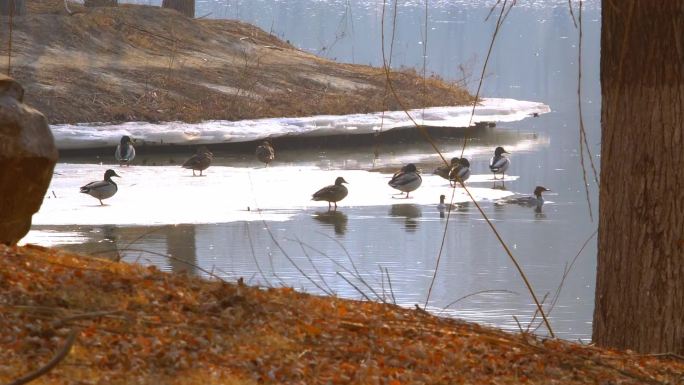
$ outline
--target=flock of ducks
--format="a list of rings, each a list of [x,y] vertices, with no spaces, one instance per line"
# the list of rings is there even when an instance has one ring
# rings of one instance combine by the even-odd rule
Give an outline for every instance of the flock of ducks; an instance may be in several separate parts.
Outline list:
[[[420,172],[413,163],[409,163],[396,172],[388,183],[390,187],[400,191],[399,195],[407,194],[403,198],[409,198],[409,193],[418,189],[422,183]],[[453,188],[459,183],[465,182],[471,176],[470,163],[466,158],[453,157],[448,165],[440,166],[432,172],[448,181]],[[112,168],[105,171],[104,180],[91,182],[81,187],[79,192],[91,195],[98,200],[102,206],[102,199],[111,198],[118,190],[118,185],[110,178],[119,176]],[[315,192],[312,196],[312,201],[328,201],[328,210],[337,210],[337,203],[348,195],[347,182],[343,177],[337,177],[333,185],[326,186]],[[213,153],[205,146],[200,146],[194,155],[182,164],[183,168],[192,170],[193,176],[197,176],[196,172],[199,171],[199,176],[203,176],[202,172],[210,166],[214,157]],[[550,190],[542,186],[536,186],[533,196],[514,196],[499,200],[495,204],[515,204],[532,207],[539,211],[544,203],[542,193]],[[497,174],[501,174],[502,182],[511,162],[504,154],[510,154],[501,147],[497,147],[489,163],[489,169],[493,173],[494,179],[498,181]],[[115,151],[115,158],[121,166],[129,166],[136,154],[133,142],[129,136],[123,136]],[[266,140],[257,146],[255,153],[258,160],[268,165],[275,159],[275,150],[270,140]],[[445,203],[445,195],[440,195],[439,211],[452,210],[455,206],[451,204]]]

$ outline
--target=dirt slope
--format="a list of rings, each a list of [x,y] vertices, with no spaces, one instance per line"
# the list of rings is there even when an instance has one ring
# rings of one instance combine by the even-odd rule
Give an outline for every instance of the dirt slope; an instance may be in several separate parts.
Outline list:
[[[386,99],[390,110],[401,108],[393,97],[386,98],[385,76],[382,69],[356,65],[340,64],[303,52],[251,25],[231,20],[188,19],[174,11],[146,6],[124,5],[114,8],[86,8],[74,3],[69,3],[74,15],[68,15],[61,0],[37,0],[28,2],[29,15],[13,19],[11,74],[25,86],[29,103],[45,113],[51,123],[95,121],[174,120],[236,119],[323,114],[342,114],[382,110]],[[436,79],[427,79],[427,95],[423,91],[423,80],[412,71],[393,75],[397,90],[408,107],[461,104],[471,98],[463,90]],[[4,22],[0,37],[0,68],[6,69],[10,23]]]
[[[564,384],[681,384],[684,379],[684,364],[675,356],[654,357],[606,350],[558,340],[541,340],[529,335],[513,334],[386,304],[345,300],[333,297],[319,297],[298,293],[289,288],[267,289],[164,273],[155,269],[95,259],[38,247],[10,248],[0,245],[0,383],[6,384],[45,365],[64,346],[67,334],[77,338],[69,354],[52,372],[37,379],[36,384],[378,384],[394,385],[409,384]]]

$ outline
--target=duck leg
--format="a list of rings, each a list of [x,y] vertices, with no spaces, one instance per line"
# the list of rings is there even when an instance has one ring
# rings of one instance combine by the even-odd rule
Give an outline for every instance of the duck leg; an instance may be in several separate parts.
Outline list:
[[[332,211],[336,211],[337,209],[337,205],[335,201],[334,204],[334,210]]]
[[[101,199],[98,199],[100,203],[101,206],[105,206],[104,205]]]

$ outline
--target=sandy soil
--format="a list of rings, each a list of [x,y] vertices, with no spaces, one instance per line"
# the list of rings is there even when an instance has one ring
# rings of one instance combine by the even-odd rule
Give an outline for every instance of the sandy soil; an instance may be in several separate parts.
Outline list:
[[[401,109],[401,104],[387,92],[385,72],[380,68],[336,63],[299,50],[254,26],[231,20],[189,19],[174,11],[146,6],[124,5],[113,8],[86,8],[70,2],[71,16],[67,13],[61,0],[37,0],[28,2],[28,14],[12,21],[11,74],[25,86],[27,103],[44,112],[51,123],[114,121],[159,121],[180,120],[190,122],[211,119],[237,119],[325,114],[342,114]],[[426,106],[463,104],[471,98],[464,90],[435,78],[424,80],[413,71],[393,73],[392,80],[403,104],[410,109]],[[9,20],[4,21],[0,33],[0,62],[3,70],[7,67],[9,47]]]

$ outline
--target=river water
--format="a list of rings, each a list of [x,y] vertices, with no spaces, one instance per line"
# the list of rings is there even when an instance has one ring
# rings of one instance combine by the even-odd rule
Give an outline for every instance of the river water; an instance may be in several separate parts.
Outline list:
[[[177,163],[188,154],[139,155],[138,161],[148,163],[122,171],[121,190],[100,213],[103,221],[70,223],[64,213],[52,222],[49,211],[39,214],[38,223],[54,223],[35,226],[26,241],[157,265],[164,270],[185,271],[270,286],[291,286],[314,294],[331,293],[344,297],[380,299],[408,306],[425,303],[445,231],[444,246],[429,303],[429,310],[518,331],[517,319],[525,329],[534,317],[535,306],[515,267],[474,204],[464,204],[447,216],[436,209],[439,194],[452,195],[448,184],[429,173],[439,162],[431,147],[418,136],[408,135],[390,139],[374,138],[344,146],[335,146],[336,140],[279,149],[277,161],[265,170],[245,148],[220,150],[207,177],[194,179],[177,170]],[[590,339],[596,262],[595,220],[590,217],[579,157],[578,82],[578,33],[566,1],[522,1],[511,10],[494,45],[482,88],[482,96],[540,101],[551,106],[551,113],[489,128],[436,134],[437,146],[449,156],[458,155],[467,136],[466,150],[474,175],[469,183],[482,207],[526,273],[537,295],[546,304],[555,333],[565,339]],[[303,49],[338,61],[380,65],[382,1],[287,0],[197,1],[197,16],[236,18],[255,24]],[[426,40],[424,36],[425,6],[420,0],[399,3],[392,52],[392,67],[423,67],[425,46],[427,72],[465,83],[474,93],[498,13],[485,20],[494,2],[430,1]],[[600,124],[599,52],[600,12],[598,1],[587,1],[583,9],[582,106],[593,161],[599,166]],[[57,173],[75,176],[73,181],[61,177],[58,183],[74,184],[74,217],[97,208],[92,198],[76,193],[80,185],[113,159],[82,156],[62,158]],[[409,160],[417,163],[424,173],[424,184],[410,200],[395,199],[386,183],[392,172]],[[349,181],[350,194],[335,213],[327,213],[327,205],[308,201],[311,193],[341,175]],[[537,184],[552,189],[541,214],[528,207],[494,205],[494,200],[509,193],[530,193]],[[162,204],[150,221],[125,191],[136,191],[139,180],[155,180],[159,180],[155,195]],[[206,222],[176,223],[176,213],[215,198],[235,214],[220,215],[220,206]],[[511,153],[510,176],[504,186],[492,183],[487,164],[495,146],[502,145]],[[206,193],[179,196],[172,181],[178,174],[183,186],[202,185]],[[597,187],[589,173],[589,198],[597,215]],[[113,218],[141,217],[141,224],[108,220]],[[390,46],[391,20],[388,14],[385,35]],[[467,200],[461,188],[455,191],[456,200]],[[562,288],[556,301],[552,300],[560,284]]]

